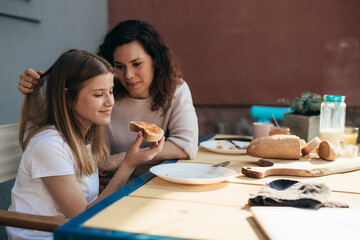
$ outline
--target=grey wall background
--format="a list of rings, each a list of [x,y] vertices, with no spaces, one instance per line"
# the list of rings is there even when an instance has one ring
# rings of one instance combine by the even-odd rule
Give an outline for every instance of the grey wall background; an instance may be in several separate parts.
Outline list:
[[[19,119],[23,96],[17,89],[20,74],[27,68],[46,70],[51,66],[62,52],[71,48],[77,48],[92,51],[96,51],[107,30],[107,0],[63,0],[59,1],[55,0],[0,0],[0,85],[0,124],[6,124],[19,122]],[[10,191],[14,183],[13,180],[0,184],[0,209],[7,209],[10,204]],[[8,239],[3,227],[0,227],[0,239]]]
[[[60,1],[52,0],[0,0],[0,81],[1,85],[0,90],[0,124],[14,123],[19,121],[19,117],[23,96],[17,90],[19,75],[27,68],[40,69],[45,71],[57,58],[61,53],[68,49],[73,48],[95,51],[101,41],[107,30],[107,0],[64,0]]]

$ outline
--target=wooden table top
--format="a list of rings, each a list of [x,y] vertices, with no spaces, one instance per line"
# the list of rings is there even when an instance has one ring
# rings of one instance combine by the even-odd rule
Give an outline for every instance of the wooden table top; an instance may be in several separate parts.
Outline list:
[[[264,183],[281,178],[294,179],[302,181],[310,181],[323,182],[333,190],[329,200],[347,203],[352,208],[360,208],[360,171],[311,178],[287,176],[274,176],[261,179],[248,178],[240,174],[242,167],[254,164],[259,160],[246,155],[227,155],[210,152],[205,149],[200,148],[197,157],[192,160],[179,160],[178,162],[215,164],[223,161],[230,160],[231,164],[227,166],[239,173],[239,176],[217,184],[201,185],[190,185],[174,183],[163,180],[148,173],[132,182],[103,201],[73,219],[55,231],[55,239],[70,239],[74,237],[78,239],[89,239],[89,237],[107,237],[107,239],[119,239],[123,238],[132,239],[202,239],[268,239],[253,217],[248,201],[252,194],[256,194]]]

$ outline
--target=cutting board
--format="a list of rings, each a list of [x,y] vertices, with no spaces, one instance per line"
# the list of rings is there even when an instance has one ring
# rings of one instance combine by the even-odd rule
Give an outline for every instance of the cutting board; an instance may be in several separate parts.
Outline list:
[[[292,239],[290,240],[317,239],[317,240],[324,239],[337,239],[359,239],[360,233],[360,222],[358,221],[360,214],[360,209],[348,208],[321,208],[318,210],[287,207],[275,207],[251,207],[251,210],[256,220],[267,235],[269,239],[284,240]]]
[[[303,158],[299,160],[292,160],[270,159],[260,159],[258,163],[259,166],[245,166],[242,168],[242,172],[245,176],[255,178],[263,178],[267,176],[278,175],[302,176],[311,177],[321,176],[339,173],[352,171],[360,169],[360,157],[355,158],[339,158],[334,161],[327,161],[319,158],[315,158],[309,159]]]

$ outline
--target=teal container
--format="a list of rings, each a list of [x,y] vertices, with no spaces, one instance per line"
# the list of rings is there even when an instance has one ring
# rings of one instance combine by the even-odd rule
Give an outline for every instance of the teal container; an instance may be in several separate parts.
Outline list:
[[[294,111],[290,108],[282,107],[275,107],[263,106],[253,105],[250,110],[251,114],[252,117],[256,119],[257,122],[265,122],[270,123],[273,118],[273,114],[275,118],[277,120],[283,120],[284,118],[284,113],[291,113]]]

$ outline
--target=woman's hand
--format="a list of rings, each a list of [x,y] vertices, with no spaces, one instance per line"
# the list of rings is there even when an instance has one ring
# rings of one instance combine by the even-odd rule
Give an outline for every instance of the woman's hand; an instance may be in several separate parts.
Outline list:
[[[20,77],[18,89],[22,94],[32,93],[36,85],[38,85],[40,77],[44,72],[40,70],[38,71],[37,72],[30,68],[27,69],[23,72],[25,73],[20,74]]]
[[[134,143],[127,152],[125,156],[124,161],[123,163],[132,168],[136,168],[136,167],[144,164],[153,159],[162,149],[164,145],[165,138],[163,137],[161,138],[159,142],[156,142],[152,143],[150,147],[141,149],[140,145],[143,139],[143,133],[140,131],[137,138]]]

